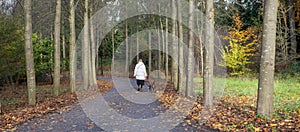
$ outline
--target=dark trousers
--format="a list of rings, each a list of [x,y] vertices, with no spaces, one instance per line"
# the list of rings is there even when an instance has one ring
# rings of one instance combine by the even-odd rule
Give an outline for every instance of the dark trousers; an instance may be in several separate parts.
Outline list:
[[[137,82],[138,88],[142,88],[144,84],[144,80],[137,80]]]

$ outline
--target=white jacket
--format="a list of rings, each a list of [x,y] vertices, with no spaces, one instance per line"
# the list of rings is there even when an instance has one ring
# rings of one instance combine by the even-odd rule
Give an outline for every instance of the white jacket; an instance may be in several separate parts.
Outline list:
[[[145,80],[147,75],[146,68],[143,62],[138,62],[140,63],[136,64],[134,71],[134,76],[135,76],[137,80]]]

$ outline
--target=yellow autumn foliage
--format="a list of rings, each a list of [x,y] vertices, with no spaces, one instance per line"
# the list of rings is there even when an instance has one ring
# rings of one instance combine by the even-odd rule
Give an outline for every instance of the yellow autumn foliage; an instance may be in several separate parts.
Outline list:
[[[244,25],[240,19],[240,15],[236,14],[232,17],[235,23],[235,27],[231,28],[230,28],[228,36],[223,36],[224,39],[229,41],[229,45],[227,46],[222,50],[221,49],[222,54],[222,58],[224,59],[226,63],[222,63],[219,65],[224,66],[225,66],[231,69],[232,71],[229,75],[236,76],[242,75],[245,73],[251,70],[245,66],[248,66],[246,65],[253,64],[252,63],[249,58],[254,55],[255,52],[258,48],[258,37],[255,33],[258,31],[254,28],[250,27],[246,29],[242,29]]]

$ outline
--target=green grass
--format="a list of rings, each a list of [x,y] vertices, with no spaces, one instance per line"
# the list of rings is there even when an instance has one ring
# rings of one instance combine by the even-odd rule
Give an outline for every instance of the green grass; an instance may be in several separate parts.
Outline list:
[[[275,92],[274,96],[275,102],[275,108],[286,111],[299,110],[300,110],[300,80],[294,79],[290,79],[288,80],[284,80],[276,81],[275,86]]]
[[[274,95],[274,104],[275,102],[274,108],[277,110],[290,111],[295,110],[299,110],[300,108],[300,80],[296,78],[294,79],[282,80],[276,80],[275,82]],[[225,82],[225,86],[223,96],[239,96],[244,95],[249,96],[255,98],[257,97],[258,81],[257,79],[237,78],[228,78],[224,79],[216,79],[216,81]],[[195,81],[197,85],[201,84],[203,83],[203,79],[201,78],[196,78]],[[196,92],[201,94],[202,92],[202,88],[200,85],[200,89],[196,90]]]
[[[254,79],[250,79],[232,78],[226,78],[226,83],[225,87],[224,92],[225,95],[234,96],[246,95],[249,96],[256,96],[257,92],[258,84],[258,80]]]

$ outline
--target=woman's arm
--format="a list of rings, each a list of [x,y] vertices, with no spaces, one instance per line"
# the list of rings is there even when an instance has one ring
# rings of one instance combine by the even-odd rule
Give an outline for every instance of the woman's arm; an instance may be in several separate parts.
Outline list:
[[[136,75],[137,70],[137,66],[136,64],[134,71],[134,78]]]

